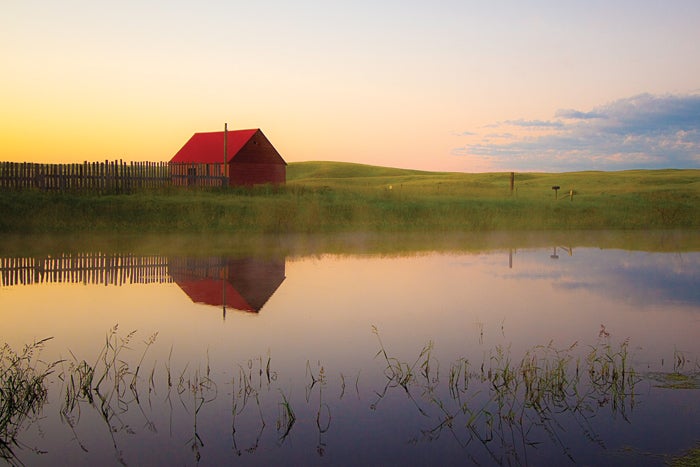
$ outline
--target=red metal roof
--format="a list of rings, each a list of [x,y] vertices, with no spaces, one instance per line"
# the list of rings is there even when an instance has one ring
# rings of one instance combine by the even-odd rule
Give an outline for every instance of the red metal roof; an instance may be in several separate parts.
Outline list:
[[[170,162],[205,163],[223,163],[224,139],[224,131],[215,132],[195,133],[175,155]],[[227,132],[227,163],[231,160],[252,137],[260,129],[248,129],[246,130],[232,130]]]

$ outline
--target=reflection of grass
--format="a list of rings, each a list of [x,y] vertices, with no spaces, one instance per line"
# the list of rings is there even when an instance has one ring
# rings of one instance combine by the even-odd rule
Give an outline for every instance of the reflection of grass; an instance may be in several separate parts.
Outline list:
[[[659,388],[670,389],[700,389],[700,379],[699,375],[676,373],[677,372],[667,373],[654,372],[656,373],[649,373],[648,377],[657,383],[655,386]]]
[[[376,327],[372,325],[372,331],[377,337],[380,348],[375,357],[382,356],[386,365],[385,374],[390,382],[395,383],[404,388],[408,392],[408,385],[415,379],[417,368],[421,368],[421,373],[426,379],[429,377],[430,365],[430,356],[433,345],[431,341],[424,347],[415,361],[411,364],[403,362],[393,357],[389,356],[382,342]]]
[[[680,457],[676,457],[671,460],[669,464],[672,467],[695,467],[700,466],[700,442],[696,446]]]
[[[372,407],[376,409],[380,401],[387,396],[389,388],[402,386],[421,415],[432,418],[431,409],[437,409],[439,423],[422,432],[423,439],[430,441],[436,439],[444,432],[448,432],[465,447],[476,440],[481,443],[494,460],[499,456],[495,452],[506,453],[517,465],[526,458],[526,448],[539,444],[537,436],[548,435],[568,459],[574,460],[561,436],[560,419],[571,416],[593,442],[602,443],[593,430],[589,422],[599,408],[606,407],[627,420],[627,413],[633,409],[635,402],[634,386],[639,380],[635,371],[629,367],[627,351],[628,342],[624,341],[616,351],[606,338],[592,347],[584,362],[574,356],[573,351],[577,344],[561,350],[549,345],[536,347],[527,352],[520,362],[514,361],[509,349],[498,345],[479,367],[472,369],[468,359],[460,358],[450,367],[447,398],[439,387],[439,376],[430,377],[427,370],[420,379],[412,369],[418,367],[426,369],[430,367],[432,343],[426,346],[412,365],[403,362],[390,354],[382,342],[377,329],[373,327],[373,332],[379,337],[379,352],[386,367],[384,373],[388,381]],[[414,391],[419,393],[427,405],[413,396]],[[458,428],[465,427],[466,433]]]
[[[47,391],[45,380],[53,371],[58,362],[49,364],[38,359],[38,355],[48,338],[25,346],[20,353],[15,352],[6,343],[0,350],[0,458],[12,463],[15,459],[14,447],[20,446],[17,436],[26,421],[31,421],[32,417],[37,416],[47,399]]]
[[[546,449],[559,450],[562,457],[575,460],[568,447],[569,437],[579,435],[573,427],[594,444],[602,446],[606,443],[593,429],[603,409],[609,409],[611,416],[627,417],[636,405],[634,388],[640,377],[629,364],[628,341],[613,346],[606,334],[584,354],[577,344],[561,349],[550,344],[533,347],[520,357],[514,356],[508,347],[498,346],[477,360],[461,356],[451,365],[443,367],[434,355],[432,343],[425,345],[415,358],[404,359],[392,354],[373,326],[379,349],[377,353],[379,385],[369,403],[374,414],[391,409],[414,413],[417,417],[416,435],[410,442],[431,442],[447,434],[463,447],[467,462],[483,463],[484,457],[472,457],[478,450],[494,461],[506,464],[527,464],[528,451],[545,443]],[[134,441],[133,435],[145,435],[133,417],[142,418],[149,433],[158,434],[159,393],[170,407],[171,419],[185,422],[187,440],[184,444],[199,462],[207,453],[205,443],[215,399],[225,393],[230,396],[230,426],[233,451],[236,455],[253,454],[265,445],[266,418],[276,416],[276,445],[301,438],[291,437],[293,430],[314,430],[318,433],[317,455],[326,453],[327,434],[335,430],[337,405],[343,400],[346,378],[340,373],[341,395],[334,401],[328,388],[333,378],[325,366],[307,363],[304,378],[296,383],[306,385],[305,397],[290,398],[292,389],[282,387],[270,356],[249,359],[228,379],[227,389],[221,390],[207,360],[205,371],[196,369],[173,372],[169,358],[164,365],[166,373],[157,374],[147,361],[146,354],[155,341],[155,334],[136,349],[135,332],[120,336],[115,326],[107,334],[104,347],[91,365],[75,358],[72,365],[64,365],[59,377],[63,380],[61,419],[72,431],[78,447],[83,450],[93,449],[77,428],[83,413],[88,430],[94,429],[87,414],[98,415],[97,427],[106,428],[118,460],[127,462],[119,446]],[[39,371],[23,373],[25,379],[40,375],[42,384],[33,386],[34,402],[18,413],[34,413],[47,397],[43,381],[54,366],[30,365],[31,357],[13,356],[11,351],[3,361],[22,361],[21,367]],[[172,417],[171,390],[186,413],[185,417]],[[21,421],[16,418],[10,426],[15,428],[4,441],[15,442]],[[239,448],[241,434],[258,433],[247,447]],[[382,402],[398,394],[405,403]],[[359,396],[359,371],[355,384],[358,400]],[[219,422],[226,411],[213,415]]]
[[[282,433],[279,439],[281,443],[287,438],[296,420],[296,416],[294,410],[293,410],[289,401],[284,393],[280,390],[282,401],[280,405],[281,410],[278,418],[277,425],[278,431]]]
[[[687,370],[687,367],[694,364],[687,358],[685,354],[675,348],[673,358],[673,372],[653,372],[648,374],[649,378],[657,382],[656,387],[667,389],[700,389],[700,373],[696,372],[699,366],[696,361],[694,365],[694,369]]]
[[[679,253],[700,251],[700,236],[696,230],[563,231],[536,231],[484,232],[466,231],[437,233],[433,231],[330,233],[295,235],[255,235],[209,232],[205,234],[189,233],[154,234],[109,234],[79,233],[43,235],[4,235],[0,247],[0,256],[16,257],[20,256],[33,257],[59,256],[68,253],[80,253],[101,252],[116,255],[126,254],[136,256],[186,256],[201,257],[208,256],[276,258],[310,256],[325,254],[356,255],[388,255],[413,256],[427,252],[457,252],[474,253],[543,248],[551,249],[553,245],[564,245],[570,248],[593,247],[605,250],[613,249]]]
[[[81,407],[86,404],[96,409],[107,428],[118,460],[123,463],[122,454],[117,443],[116,434],[122,432],[130,433],[132,429],[123,419],[124,408],[134,403],[141,408],[141,402],[139,396],[139,374],[147,352],[156,339],[157,332],[144,341],[144,351],[134,366],[130,364],[122,354],[131,350],[130,346],[137,332],[132,331],[124,336],[119,335],[117,324],[110,329],[105,338],[105,343],[94,362],[90,364],[85,360],[79,360],[71,353],[73,359],[59,376],[63,383],[63,402],[60,410],[61,420],[66,423],[73,432],[76,441],[82,449],[87,450],[78,437],[76,427],[80,419]],[[196,383],[185,382],[181,375],[179,390],[181,396],[186,384],[192,388],[196,405],[197,393],[194,387],[200,383],[198,373],[195,377]],[[154,369],[148,381],[148,394],[155,388]],[[146,426],[154,431],[154,425],[141,409],[146,420]],[[168,368],[168,386],[171,387],[170,373]],[[196,414],[195,416],[195,439],[196,435]]]

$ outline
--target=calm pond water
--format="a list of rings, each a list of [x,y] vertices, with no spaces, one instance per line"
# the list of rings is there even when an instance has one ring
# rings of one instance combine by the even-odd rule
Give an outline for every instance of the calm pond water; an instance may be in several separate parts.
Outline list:
[[[696,234],[654,236],[608,233],[594,238],[567,234],[534,241],[538,234],[497,239],[412,240],[402,249],[390,238],[278,239],[249,250],[220,241],[190,240],[107,242],[38,245],[31,241],[15,241],[0,254],[0,339],[19,355],[25,345],[51,336],[29,362],[37,371],[60,359],[43,382],[47,392],[36,411],[3,427],[1,453],[7,462],[31,465],[220,465],[224,464],[439,465],[662,465],[700,442],[700,254]]]

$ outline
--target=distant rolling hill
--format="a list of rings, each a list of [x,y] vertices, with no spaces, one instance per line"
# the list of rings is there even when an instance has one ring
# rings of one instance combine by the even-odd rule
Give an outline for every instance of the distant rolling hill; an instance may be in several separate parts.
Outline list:
[[[415,170],[385,167],[353,163],[341,162],[317,161],[312,161],[308,162],[297,162],[289,163],[287,170],[287,181],[297,181],[307,179],[326,179],[349,178],[390,177],[397,177],[417,175],[427,175],[440,174],[437,172],[430,172]]]

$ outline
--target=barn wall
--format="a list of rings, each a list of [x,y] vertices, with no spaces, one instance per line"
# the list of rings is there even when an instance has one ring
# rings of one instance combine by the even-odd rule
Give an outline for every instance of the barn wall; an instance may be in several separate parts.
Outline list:
[[[260,259],[247,258],[228,260],[228,282],[233,285],[240,294],[252,307],[255,311],[259,311],[278,288],[285,278],[285,258]]]
[[[233,186],[238,185],[275,184],[284,184],[286,181],[286,165],[282,164],[258,163],[242,163],[235,160],[230,166],[230,184]]]
[[[230,185],[284,184],[286,180],[286,165],[285,161],[261,131],[257,131],[232,159],[230,166]]]

